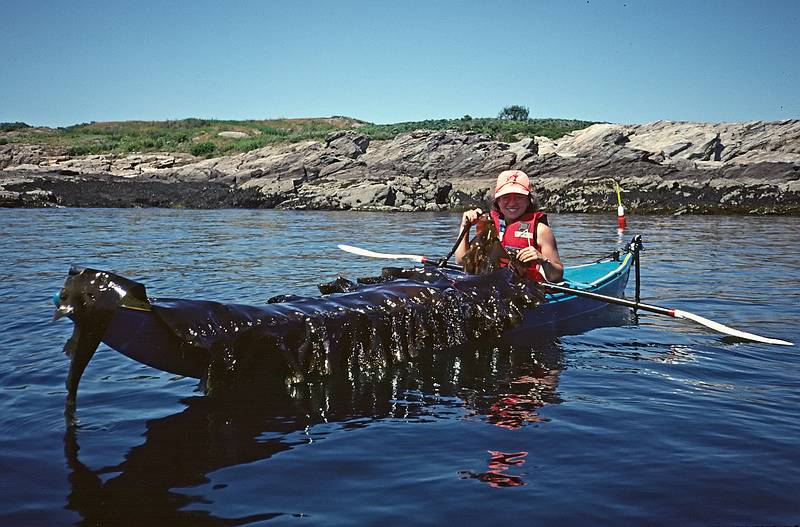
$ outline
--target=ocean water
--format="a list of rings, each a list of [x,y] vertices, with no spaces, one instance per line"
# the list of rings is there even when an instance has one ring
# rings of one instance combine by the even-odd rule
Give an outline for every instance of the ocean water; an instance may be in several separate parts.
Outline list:
[[[68,360],[61,350],[73,327],[66,318],[53,323],[51,296],[61,287],[71,264],[107,269],[144,283],[151,295],[258,304],[277,293],[316,294],[316,285],[336,278],[375,275],[385,263],[339,252],[336,243],[359,245],[379,251],[443,255],[457,235],[458,215],[323,212],[60,209],[56,210],[0,210],[0,299],[0,525],[483,525],[496,522],[555,525],[796,525],[800,512],[800,348],[733,341],[690,322],[619,310],[611,324],[568,335],[534,335],[524,347],[487,342],[466,361],[447,358],[425,369],[411,365],[370,386],[302,386],[290,397],[241,396],[224,402],[203,396],[195,380],[152,370],[101,345],[80,382],[76,428],[66,427],[63,411]],[[551,215],[562,257],[566,264],[588,263],[642,233],[642,300],[690,311],[744,330],[800,342],[800,221],[796,218],[732,217],[629,217],[629,228],[620,236],[614,215]]]

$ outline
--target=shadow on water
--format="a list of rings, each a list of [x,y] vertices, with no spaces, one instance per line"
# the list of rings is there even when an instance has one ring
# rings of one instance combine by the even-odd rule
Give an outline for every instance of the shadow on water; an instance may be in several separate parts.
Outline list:
[[[226,467],[267,460],[280,453],[308,445],[307,432],[316,426],[336,424],[343,429],[365,427],[390,419],[412,423],[441,419],[480,419],[491,425],[512,429],[548,420],[538,413],[543,406],[561,403],[557,388],[563,360],[558,334],[582,332],[602,324],[622,325],[630,321],[620,310],[605,310],[600,314],[549,334],[518,336],[514,342],[485,343],[423,357],[413,363],[396,365],[379,376],[343,374],[323,381],[269,389],[249,385],[219,397],[191,397],[183,401],[186,407],[182,412],[146,422],[145,442],[129,450],[121,464],[94,469],[80,461],[80,427],[70,427],[64,437],[64,448],[71,490],[65,507],[81,515],[80,525],[144,525],[151,524],[209,526],[241,525],[292,514],[275,510],[230,519],[196,509],[212,502],[205,497],[175,490],[208,484],[210,473]],[[476,479],[496,488],[526,485],[521,477],[508,472],[524,463],[527,452],[491,452],[486,472],[461,472],[460,477]]]

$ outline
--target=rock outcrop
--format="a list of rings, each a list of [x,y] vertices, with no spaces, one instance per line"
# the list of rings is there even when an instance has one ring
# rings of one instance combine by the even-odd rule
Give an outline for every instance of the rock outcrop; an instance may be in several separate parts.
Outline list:
[[[197,207],[213,206],[221,188],[240,198],[217,201],[218,206],[244,206],[295,209],[420,211],[459,209],[485,203],[498,172],[515,167],[529,173],[546,210],[561,212],[608,211],[615,201],[613,183],[620,182],[628,211],[643,213],[800,213],[800,120],[773,122],[704,124],[661,121],[644,125],[596,124],[553,141],[544,137],[524,138],[508,145],[478,133],[420,130],[385,141],[371,141],[356,131],[334,132],[324,140],[272,146],[236,155],[202,160],[186,154],[147,154],[124,156],[58,156],[37,145],[0,145],[0,206],[28,206],[81,205],[80,197],[64,198],[67,183],[88,189],[114,184],[119,192],[166,192],[179,196],[181,187],[201,201]],[[153,199],[140,201],[126,200],[129,206],[194,206],[191,202]],[[212,201],[202,197],[202,188],[215,189]],[[125,206],[125,195],[104,206]]]

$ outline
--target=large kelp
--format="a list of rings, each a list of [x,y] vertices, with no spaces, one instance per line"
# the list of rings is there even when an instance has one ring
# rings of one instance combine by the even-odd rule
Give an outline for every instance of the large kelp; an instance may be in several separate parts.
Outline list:
[[[525,276],[527,269],[527,264],[521,262],[512,256],[502,245],[499,234],[494,222],[488,214],[483,214],[478,219],[476,226],[477,236],[469,243],[469,248],[463,258],[464,271],[469,274],[486,275],[494,272],[501,268],[501,262],[507,262],[508,266],[519,276]]]
[[[165,350],[165,370],[203,378],[210,393],[249,381],[290,383],[333,375],[360,376],[382,375],[396,362],[419,360],[428,354],[497,336],[520,323],[525,311],[536,307],[544,298],[539,284],[530,283],[512,270],[491,264],[474,269],[487,274],[471,275],[430,267],[410,269],[386,268],[380,277],[361,279],[356,283],[341,278],[319,287],[324,296],[306,298],[287,295],[272,299],[265,305],[253,306],[184,299],[148,299],[143,285],[111,273],[90,269],[73,269],[60,295],[56,314],[69,316],[75,323],[75,333],[66,348],[72,359],[68,383],[68,406],[74,404],[79,378],[101,340],[109,341],[109,325],[118,306],[149,311],[169,330],[170,349]],[[495,246],[471,259],[497,258]],[[159,356],[147,363],[159,368]],[[473,243],[482,250],[491,244]],[[492,225],[482,232],[491,234]]]
[[[75,322],[72,335],[64,347],[64,351],[70,358],[70,367],[66,382],[67,393],[66,406],[68,410],[74,409],[78,385],[85,369],[103,338],[116,309],[125,301],[129,305],[141,305],[146,303],[146,295],[144,286],[120,276],[101,271],[89,269],[72,268],[65,284],[58,296],[58,304],[54,314],[54,320],[66,316]]]
[[[408,269],[386,268],[380,280],[366,280],[348,287],[349,292],[314,298],[299,298],[263,306],[234,305],[200,301],[174,300],[152,302],[154,311],[171,329],[184,346],[210,351],[206,388],[212,391],[253,378],[278,377],[293,382],[305,379],[345,373],[350,376],[382,375],[393,363],[417,359],[421,356],[489,337],[496,337],[521,322],[525,310],[536,307],[542,299],[541,291],[504,268],[486,276],[457,275],[436,269]]]
[[[488,215],[481,215],[476,224],[477,236],[469,243],[469,248],[463,258],[463,263],[465,271],[469,274],[484,275],[492,273],[500,268],[500,259],[506,256],[504,248],[502,246],[499,235],[494,223]]]

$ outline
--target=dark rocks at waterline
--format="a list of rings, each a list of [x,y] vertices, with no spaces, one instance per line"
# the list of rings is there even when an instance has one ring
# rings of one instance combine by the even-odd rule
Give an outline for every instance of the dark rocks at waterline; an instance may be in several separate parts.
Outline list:
[[[219,208],[270,208],[306,210],[421,211],[459,210],[487,204],[494,178],[442,181],[435,177],[399,176],[383,181],[376,179],[343,181],[332,178],[322,178],[296,187],[276,188],[266,193],[259,187],[236,187],[213,181],[187,181],[169,182],[110,176],[67,176],[51,173],[3,182],[0,178],[0,207],[160,207],[210,209]],[[582,212],[612,212],[616,210],[615,181],[619,181],[624,190],[623,199],[628,213],[715,213],[800,214],[800,190],[796,179],[787,181],[788,176],[798,177],[798,164],[772,164],[716,171],[672,171],[664,173],[651,167],[628,166],[629,175],[620,177],[618,167],[609,165],[606,170],[596,168],[585,175],[563,175],[561,171],[579,174],[577,164],[534,176],[534,186],[546,211],[559,213]],[[747,177],[754,172],[758,174],[757,178]]]
[[[278,204],[276,208],[304,210],[349,210],[394,211],[410,212],[415,211],[444,211],[452,208],[449,199],[453,184],[441,181],[434,177],[393,176],[384,181],[374,178],[367,178],[363,180],[339,180],[335,178],[320,178],[297,188],[294,194]]]
[[[20,181],[3,185],[4,190],[0,190],[0,207],[24,207],[28,208],[61,207],[134,208],[181,208],[204,209],[233,208],[273,208],[276,203],[254,189],[238,189],[219,183],[182,182],[178,183],[169,183],[157,181],[139,181],[113,176],[68,177],[58,174],[43,174]]]
[[[606,212],[616,210],[615,181],[621,185],[627,210],[636,213],[729,213],[800,214],[800,121],[712,124],[661,122],[635,126],[596,125],[553,141],[543,137],[525,138],[513,144],[497,142],[484,134],[421,130],[386,141],[371,141],[357,132],[335,132],[323,140],[267,147],[232,156],[202,160],[183,154],[138,154],[121,158],[110,156],[48,157],[41,148],[4,145],[0,149],[0,206],[174,206],[200,208],[237,207],[325,210],[431,211],[456,210],[486,204],[498,172],[508,169],[521,169],[531,175],[545,209],[552,212]]]
[[[613,182],[618,181],[623,190],[622,199],[628,212],[651,214],[689,213],[702,214],[775,214],[800,215],[800,163],[755,163],[748,165],[730,165],[712,169],[689,166],[683,167],[655,166],[644,161],[618,160],[611,162],[592,160],[583,160],[531,170],[535,186],[540,195],[544,209],[554,212],[606,212],[615,210],[616,200]]]

